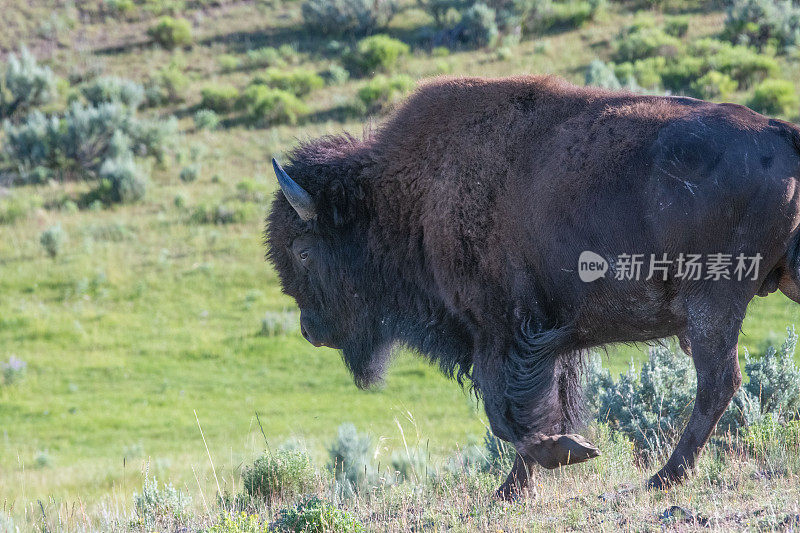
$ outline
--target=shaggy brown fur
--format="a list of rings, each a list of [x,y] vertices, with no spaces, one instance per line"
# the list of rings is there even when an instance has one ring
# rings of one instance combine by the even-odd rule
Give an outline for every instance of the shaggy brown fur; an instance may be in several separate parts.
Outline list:
[[[526,483],[528,463],[563,464],[593,457],[593,448],[578,438],[559,438],[580,423],[580,370],[585,349],[616,342],[647,341],[677,334],[691,353],[698,372],[697,401],[686,431],[667,465],[651,481],[658,486],[680,479],[692,465],[740,382],[736,344],[747,303],[757,294],[781,289],[793,296],[798,292],[798,130],[792,125],[764,117],[738,105],[709,103],[688,98],[642,96],[576,87],[554,77],[519,77],[502,79],[461,78],[438,79],[421,87],[376,133],[360,141],[351,137],[328,137],[302,145],[291,154],[287,174],[310,193],[317,219],[302,222],[280,192],[276,195],[268,225],[269,255],[281,278],[285,291],[299,302],[303,332],[313,343],[339,347],[359,386],[380,381],[393,343],[406,343],[439,364],[447,373],[469,377],[482,398],[494,434],[515,444],[521,456],[501,494],[508,497]],[[667,280],[614,280],[614,258],[623,253],[676,257],[681,253],[762,255],[757,279],[708,281],[680,279],[673,267]],[[611,261],[609,275],[591,283],[582,283],[577,274],[578,256],[587,249]]]

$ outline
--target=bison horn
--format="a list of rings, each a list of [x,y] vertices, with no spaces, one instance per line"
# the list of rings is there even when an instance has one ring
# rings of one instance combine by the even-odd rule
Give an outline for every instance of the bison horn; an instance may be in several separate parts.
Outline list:
[[[301,218],[305,221],[313,220],[316,216],[313,200],[309,193],[294,181],[283,169],[274,157],[272,162],[275,173],[282,191],[287,200]]]

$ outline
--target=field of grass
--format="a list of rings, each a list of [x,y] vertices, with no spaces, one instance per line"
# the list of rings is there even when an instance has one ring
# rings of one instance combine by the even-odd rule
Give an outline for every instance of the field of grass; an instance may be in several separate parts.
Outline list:
[[[243,87],[262,69],[223,71],[217,61],[223,53],[242,58],[250,48],[291,45],[295,66],[322,72],[335,58],[325,52],[329,39],[304,32],[298,2],[191,2],[183,14],[192,22],[195,44],[172,52],[150,44],[146,34],[151,18],[115,19],[60,3],[52,11],[45,2],[9,2],[0,22],[14,31],[0,38],[0,46],[7,54],[23,41],[61,77],[96,71],[142,82],[159,69],[176,63],[189,80],[181,101],[141,112],[161,117],[176,115],[180,133],[167,163],[154,166],[145,201],[101,209],[59,210],[65,198],[76,199],[90,187],[82,181],[16,186],[13,194],[40,198],[42,204],[23,219],[0,226],[0,362],[15,357],[28,364],[24,376],[10,385],[0,385],[0,508],[25,528],[100,527],[104,516],[126,516],[145,476],[156,476],[193,495],[197,511],[214,498],[217,482],[234,493],[240,488],[240,468],[268,445],[275,448],[290,438],[303,441],[319,463],[341,422],[351,422],[375,438],[378,462],[406,444],[423,447],[439,458],[483,436],[486,418],[473,397],[411,354],[398,354],[382,390],[357,391],[336,351],[309,346],[293,326],[277,334],[264,334],[261,320],[296,321],[294,301],[281,294],[275,273],[264,260],[263,219],[275,186],[268,158],[289,150],[300,140],[343,131],[359,132],[382,118],[353,115],[349,107],[366,78],[318,88],[305,99],[310,109],[298,124],[253,126],[227,115],[217,131],[198,131],[192,119],[202,88],[213,82]],[[668,495],[639,492],[620,501],[596,499],[622,483],[641,483],[647,471],[632,466],[630,458],[614,454],[592,466],[546,475],[540,480],[547,503],[534,500],[513,507],[489,502],[494,477],[477,486],[448,488],[445,493],[461,505],[438,510],[434,524],[465,530],[517,527],[538,515],[534,529],[575,529],[656,528],[663,525],[650,511],[675,502],[690,507],[694,493],[703,495],[702,514],[728,517],[717,526],[779,527],[787,509],[797,511],[797,477],[748,477],[760,459],[733,457],[724,469],[733,476],[718,483],[703,477]],[[507,57],[492,49],[456,50],[442,58],[430,53],[419,36],[431,18],[412,6],[394,18],[386,32],[411,44],[413,50],[397,69],[417,80],[440,74],[499,76],[524,73],[554,73],[580,84],[592,59],[609,60],[618,29],[635,19],[633,7],[612,4],[600,18],[583,26],[520,41]],[[786,326],[800,323],[800,307],[779,294],[752,302],[740,343],[756,353],[784,338]],[[375,529],[403,530],[426,521],[412,515],[426,493],[412,491],[397,504],[385,502]],[[223,201],[245,206],[243,220],[230,224],[203,224],[191,218],[198,206]],[[687,39],[720,33],[724,14],[719,8],[692,13]],[[605,363],[617,375],[643,356],[641,347],[612,347]],[[50,259],[39,242],[41,232],[59,224],[67,236],[61,253]],[[780,59],[783,77],[800,80],[800,63],[790,57]],[[184,184],[179,171],[190,162],[200,169],[198,181]],[[745,90],[733,93],[729,99],[744,102]],[[62,93],[52,108],[62,107],[68,96]],[[649,14],[661,20],[669,7]],[[736,460],[749,466],[737,473]]]

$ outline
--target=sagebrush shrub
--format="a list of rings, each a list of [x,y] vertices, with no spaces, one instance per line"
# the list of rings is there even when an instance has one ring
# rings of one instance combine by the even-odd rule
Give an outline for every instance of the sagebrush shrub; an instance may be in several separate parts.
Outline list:
[[[687,34],[689,26],[689,17],[685,16],[674,16],[669,18],[665,21],[664,28],[664,32],[675,37],[683,37]]]
[[[337,491],[343,496],[350,496],[367,487],[376,484],[376,472],[371,460],[372,439],[367,435],[359,433],[353,424],[346,423],[339,426],[336,439],[328,451],[330,460],[329,466],[334,475],[337,485]]]
[[[216,130],[220,123],[220,119],[215,111],[208,109],[200,109],[195,112],[193,119],[194,119],[195,127],[199,130]]]
[[[709,69],[725,73],[734,79],[742,86],[747,88],[767,78],[775,75],[780,71],[779,66],[774,57],[758,53],[758,51],[748,46],[735,45],[714,39],[707,38],[692,42],[688,53],[696,58],[703,58]]]
[[[284,90],[271,88],[261,85],[252,85],[245,90],[241,96],[240,103],[249,119],[255,123],[266,124],[274,124],[283,123],[296,124],[300,116],[308,113],[308,106],[293,94]]]
[[[755,88],[753,94],[747,102],[747,105],[756,111],[768,114],[784,114],[797,115],[800,102],[793,83],[787,80],[773,79],[766,79]]]
[[[181,18],[175,18],[168,16],[163,16],[155,24],[148,29],[148,34],[156,43],[165,48],[170,49],[191,44],[193,40],[191,24],[188,20]]]
[[[8,118],[14,116],[20,116],[32,108],[46,104],[52,101],[56,94],[56,78],[52,71],[49,67],[38,65],[34,56],[23,46],[20,50],[18,55],[14,53],[8,55],[0,83],[0,118]]]
[[[148,181],[147,175],[143,170],[134,160],[132,153],[127,152],[105,160],[99,170],[100,184],[92,196],[106,204],[121,203],[134,203],[142,200],[146,193]]]
[[[48,228],[40,234],[39,242],[49,256],[54,259],[58,256],[66,239],[66,234],[59,224]]]
[[[403,42],[384,34],[378,34],[363,39],[358,42],[352,54],[348,57],[348,61],[352,66],[352,70],[361,73],[368,73],[376,71],[390,71],[394,69],[400,59],[408,54],[410,50],[409,46]]]
[[[794,356],[798,338],[792,326],[787,331],[787,339],[777,348],[770,346],[761,357],[753,357],[745,350],[745,365],[744,372],[749,378],[733,398],[731,406],[724,415],[720,423],[721,428],[732,431],[739,428],[761,423],[768,419],[780,422],[800,418],[800,370],[794,362]]]
[[[434,18],[435,24],[439,27],[443,27],[449,22],[448,17],[449,13],[459,11],[467,8],[472,3],[468,0],[417,0],[417,4]]]
[[[413,81],[408,75],[397,75],[389,77],[378,75],[363,86],[358,91],[357,96],[360,102],[368,112],[376,112],[384,109],[394,103],[410,91],[415,86]]]
[[[615,58],[620,61],[631,61],[656,56],[667,56],[674,57],[680,55],[683,50],[683,43],[677,38],[664,32],[661,28],[645,26],[626,29],[622,31],[616,41],[616,47]]]
[[[390,460],[391,469],[396,477],[393,481],[401,482],[405,481],[418,482],[425,482],[427,479],[435,476],[435,470],[432,468],[429,451],[421,447],[413,447],[402,450],[398,450],[392,453]]]
[[[269,87],[289,92],[298,97],[304,97],[313,90],[320,88],[324,86],[324,81],[321,76],[312,71],[305,69],[298,69],[291,71],[286,71],[282,69],[273,68],[269,68],[261,75],[255,77],[252,83],[256,85],[265,85]]]
[[[572,0],[567,2],[548,2],[545,9],[541,10],[537,17],[535,25],[540,31],[544,31],[557,28],[577,28],[594,19],[601,12],[605,9],[605,0],[592,0],[586,1],[576,0]]]
[[[217,57],[217,63],[219,67],[221,72],[227,73],[233,72],[239,69],[242,65],[242,61],[236,56],[229,54],[223,54]]]
[[[329,85],[341,85],[348,81],[349,77],[349,73],[347,69],[335,63],[331,63],[324,73],[324,78]]]
[[[727,75],[716,71],[710,71],[691,84],[692,93],[700,98],[707,99],[724,99],[737,90],[738,86],[738,82]]]
[[[145,98],[144,90],[142,86],[134,81],[112,76],[106,76],[97,78],[81,87],[81,92],[89,104],[96,106],[102,103],[119,103],[134,109],[138,108],[143,102]]]
[[[467,44],[480,47],[490,46],[494,44],[498,38],[499,32],[496,21],[496,11],[484,3],[478,2],[464,12],[460,21],[461,31],[460,35],[462,42]]]
[[[20,380],[25,374],[27,367],[27,363],[13,355],[6,361],[0,361],[0,377],[2,377],[2,384],[8,386]]]
[[[790,0],[732,0],[728,6],[724,32],[725,37],[738,44],[749,44],[760,48],[766,45],[778,46],[782,49],[800,44],[800,6]]]
[[[293,507],[281,510],[273,526],[276,531],[299,533],[326,533],[330,532],[343,533],[354,533],[364,531],[363,525],[352,515],[346,511],[339,509],[329,501],[313,496]]]
[[[196,165],[188,165],[190,166],[183,167],[180,172],[179,175],[180,180],[185,183],[189,183],[193,182],[197,180],[199,175],[199,167]]]
[[[93,179],[98,177],[98,173],[105,160],[111,156],[116,132],[125,137],[130,150],[136,154],[151,155],[160,161],[171,144],[177,126],[175,121],[146,121],[137,118],[130,109],[117,103],[112,103],[86,107],[78,103],[73,103],[64,114],[47,116],[37,111],[32,112],[20,125],[5,124],[6,141],[5,150],[8,157],[15,162],[19,169],[22,182],[38,182],[44,177],[56,176],[62,178]],[[41,169],[46,169],[51,174],[43,176]]]
[[[177,489],[171,484],[164,484],[161,489],[156,479],[145,479],[141,493],[134,493],[133,497],[134,505],[134,518],[131,523],[132,527],[147,531],[151,531],[167,529],[175,529],[176,524],[183,524],[190,515],[189,508],[191,497]]]
[[[638,449],[648,454],[662,452],[679,435],[693,405],[696,389],[696,377],[691,359],[683,354],[677,347],[657,346],[650,349],[648,360],[637,374],[632,362],[629,371],[615,382],[607,370],[603,369],[599,353],[592,354],[587,362],[584,392],[588,407],[596,419],[623,433],[635,443]],[[800,371],[793,358],[798,338],[793,328],[789,328],[785,342],[777,349],[771,346],[759,359],[746,352],[744,374],[750,379],[738,390],[718,426],[720,432],[743,430],[769,420],[783,423],[800,418]]]
[[[218,113],[227,113],[233,110],[236,106],[240,96],[238,89],[231,85],[210,85],[201,89],[201,100],[200,107],[214,111]]]
[[[594,59],[588,66],[585,76],[585,84],[600,87],[616,90],[620,89],[622,86],[616,75],[613,67],[598,59]]]
[[[312,491],[315,487],[317,480],[316,473],[307,454],[301,451],[282,451],[274,453],[266,453],[255,460],[253,464],[244,468],[242,474],[243,485],[246,493],[252,498],[269,502],[279,499],[287,500]]]
[[[628,371],[615,382],[607,371],[603,369],[598,354],[592,354],[588,363],[585,394],[590,405],[597,409],[596,414],[599,421],[608,423],[612,428],[622,432],[635,442],[639,449],[649,454],[662,452],[670,447],[689,415],[696,391],[696,378],[691,359],[674,349],[664,346],[650,347],[648,361],[643,364],[641,372],[637,373],[632,361]]]
[[[273,47],[263,47],[258,49],[248,50],[245,56],[244,62],[244,66],[248,68],[273,67],[285,67],[287,62],[283,54],[281,54],[280,50]]]
[[[184,91],[188,87],[189,81],[187,77],[183,72],[183,68],[179,62],[171,61],[169,65],[158,70],[145,84],[144,89],[145,99],[148,106],[158,106],[170,103],[182,102],[184,98]]]
[[[397,11],[399,6],[397,0],[306,0],[302,5],[302,13],[304,22],[311,30],[330,35],[362,35],[371,33],[387,24]]]

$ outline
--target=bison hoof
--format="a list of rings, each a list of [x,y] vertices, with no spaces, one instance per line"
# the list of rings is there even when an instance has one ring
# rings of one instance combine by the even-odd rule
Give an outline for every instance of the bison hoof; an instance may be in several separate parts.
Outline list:
[[[553,469],[563,466],[581,463],[600,455],[599,449],[577,433],[567,435],[556,435],[544,437],[541,441],[529,447],[526,451],[544,468]]]
[[[683,471],[676,473],[666,469],[666,467],[661,469],[658,473],[652,476],[647,483],[647,488],[650,489],[663,490],[680,483],[685,476],[685,471]]]

